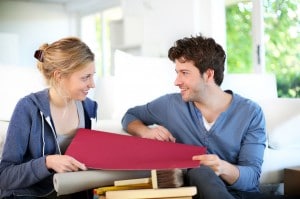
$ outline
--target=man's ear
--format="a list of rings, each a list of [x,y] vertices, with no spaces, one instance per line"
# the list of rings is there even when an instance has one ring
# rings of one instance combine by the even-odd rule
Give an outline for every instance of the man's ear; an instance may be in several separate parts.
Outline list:
[[[204,74],[205,78],[205,80],[208,82],[214,81],[214,70],[213,70],[209,68],[209,70],[208,68]]]

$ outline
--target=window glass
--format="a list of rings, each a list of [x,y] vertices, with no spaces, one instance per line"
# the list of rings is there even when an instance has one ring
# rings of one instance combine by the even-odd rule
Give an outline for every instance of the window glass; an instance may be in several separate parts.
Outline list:
[[[239,2],[241,3],[232,4],[226,7],[226,16],[227,38],[227,71],[230,73],[248,73],[252,72],[252,67],[253,63],[252,60],[252,49],[251,26],[251,20],[252,2]]]
[[[266,69],[268,72],[272,72],[276,74],[278,93],[279,97],[300,97],[300,0],[289,1],[285,0],[265,0],[264,3],[265,11],[265,15],[264,19],[265,23],[265,36],[266,40],[265,44],[266,52]]]
[[[95,52],[97,73],[101,76],[108,76],[112,74],[112,60],[113,58],[111,46],[111,22],[114,21],[119,20],[122,16],[121,8],[119,7],[108,9],[102,12],[97,13],[85,16],[81,18],[81,36],[84,41],[89,45],[91,49]]]
[[[272,73],[276,74],[278,94],[279,97],[300,97],[300,0],[291,1],[283,0],[264,0],[263,4],[264,8],[264,32],[266,71],[268,73]],[[227,39],[227,53],[228,57],[227,62],[227,71],[230,73],[249,73],[253,72],[252,39],[252,28],[251,24],[252,14],[252,1],[243,1],[226,6],[226,13]]]

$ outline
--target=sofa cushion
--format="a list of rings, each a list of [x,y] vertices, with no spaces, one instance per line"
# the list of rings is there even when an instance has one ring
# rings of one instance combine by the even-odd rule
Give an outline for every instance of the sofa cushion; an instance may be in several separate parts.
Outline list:
[[[174,63],[166,58],[143,57],[130,55],[121,51],[116,51],[114,56],[115,62],[115,67],[114,76],[110,78],[105,77],[98,81],[96,87],[97,87],[96,98],[99,102],[99,110],[98,114],[100,119],[116,119],[120,120],[127,109],[133,106],[140,105],[150,101],[167,93],[179,92],[178,88],[174,84],[176,76]],[[107,110],[108,106],[112,110]]]
[[[269,146],[274,149],[279,149],[285,147],[290,147],[288,148],[295,147],[300,148],[300,112],[298,115],[291,117],[288,121],[284,121],[273,128],[269,134]]]
[[[277,87],[276,78],[274,74],[266,73],[248,73],[240,74],[234,73],[224,74],[224,79],[222,84],[221,87],[223,90],[229,89],[236,93],[245,97],[253,100],[266,99],[272,99],[277,98]]]
[[[124,130],[123,129],[121,123],[121,121],[117,120],[98,120],[92,127],[92,129],[107,132],[121,134],[126,135],[130,135]]]
[[[262,100],[258,101],[262,108],[264,112],[266,119],[266,123],[268,139],[268,147],[273,149],[292,148],[300,148],[300,115],[300,99],[290,98],[276,98],[274,99]]]
[[[35,91],[40,90],[46,87],[43,79],[40,73],[36,67],[32,67],[4,66],[0,66],[0,78],[1,92],[0,105],[1,109],[0,114],[0,120],[9,121],[15,106],[19,99],[24,96],[30,93]]]
[[[6,134],[8,126],[9,123],[5,121],[0,121],[0,159],[1,161],[2,154],[3,146],[6,136]]]

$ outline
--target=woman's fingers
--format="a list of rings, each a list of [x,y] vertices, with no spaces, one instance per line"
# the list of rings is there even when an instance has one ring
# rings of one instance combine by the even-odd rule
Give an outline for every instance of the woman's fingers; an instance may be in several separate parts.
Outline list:
[[[48,157],[47,155],[46,162],[47,168],[52,169],[57,172],[68,172],[82,170],[87,170],[86,166],[82,163],[73,158],[73,157],[65,155],[49,155]]]

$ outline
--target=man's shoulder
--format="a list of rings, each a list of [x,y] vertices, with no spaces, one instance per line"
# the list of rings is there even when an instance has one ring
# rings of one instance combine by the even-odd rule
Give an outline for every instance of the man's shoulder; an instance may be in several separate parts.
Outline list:
[[[251,109],[255,109],[256,110],[261,109],[261,106],[254,100],[240,95],[235,93],[233,93],[233,98],[232,102],[233,105],[246,108],[247,107]]]
[[[170,93],[166,94],[160,97],[160,98],[171,101],[171,100],[174,101],[183,102],[182,98],[180,93]]]

